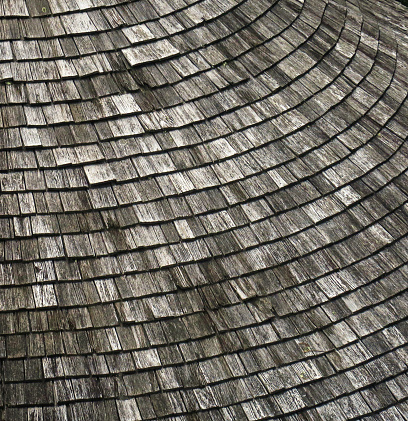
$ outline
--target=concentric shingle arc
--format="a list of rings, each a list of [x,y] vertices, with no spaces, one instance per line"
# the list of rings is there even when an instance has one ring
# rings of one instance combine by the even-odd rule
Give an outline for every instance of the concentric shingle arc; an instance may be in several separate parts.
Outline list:
[[[165,0],[7,0],[0,3],[0,415],[6,421],[261,420],[408,420],[408,199],[408,10],[392,0]]]

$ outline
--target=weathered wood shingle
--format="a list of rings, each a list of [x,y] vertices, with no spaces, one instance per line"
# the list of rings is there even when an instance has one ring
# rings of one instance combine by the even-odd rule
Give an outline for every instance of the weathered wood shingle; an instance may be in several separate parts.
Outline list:
[[[9,0],[0,2],[0,410],[3,420],[89,420],[289,420],[408,419],[407,341],[408,223],[407,189],[408,67],[407,9],[390,0],[359,2],[336,0],[218,1],[106,0]]]

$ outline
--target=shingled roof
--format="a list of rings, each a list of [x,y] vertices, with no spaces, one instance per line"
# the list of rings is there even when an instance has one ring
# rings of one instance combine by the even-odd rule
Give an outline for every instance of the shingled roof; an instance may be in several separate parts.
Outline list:
[[[392,0],[4,0],[0,1],[0,240],[0,405],[3,421],[259,420],[408,420],[408,299],[408,141],[408,10]]]

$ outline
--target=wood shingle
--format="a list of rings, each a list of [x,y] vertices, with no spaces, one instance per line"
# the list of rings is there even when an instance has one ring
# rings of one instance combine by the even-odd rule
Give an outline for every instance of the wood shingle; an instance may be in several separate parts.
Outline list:
[[[113,420],[307,420],[408,420],[407,340],[408,224],[407,186],[408,68],[407,9],[391,0],[354,3],[337,0],[231,0],[166,1],[158,0],[4,0],[0,7],[0,415],[4,420]]]

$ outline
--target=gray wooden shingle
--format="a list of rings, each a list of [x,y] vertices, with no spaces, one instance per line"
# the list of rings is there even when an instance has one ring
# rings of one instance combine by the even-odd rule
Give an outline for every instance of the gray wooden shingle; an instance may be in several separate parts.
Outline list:
[[[8,0],[0,3],[0,350],[2,373],[0,414],[6,420],[122,420],[399,419],[406,417],[407,275],[407,81],[406,9],[392,1],[353,4],[315,0],[179,2],[112,0]]]

